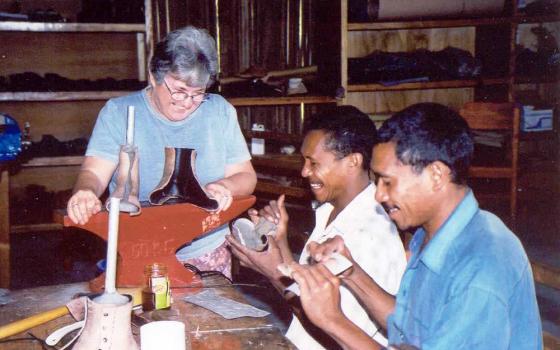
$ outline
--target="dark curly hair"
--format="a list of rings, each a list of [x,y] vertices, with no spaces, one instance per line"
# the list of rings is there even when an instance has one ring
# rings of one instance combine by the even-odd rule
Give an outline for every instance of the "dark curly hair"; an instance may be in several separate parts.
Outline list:
[[[377,131],[374,123],[367,114],[352,106],[339,106],[326,109],[309,117],[305,122],[303,131],[304,135],[314,130],[323,130],[327,135],[325,142],[325,148],[335,154],[338,160],[352,153],[362,153],[363,161],[362,167],[368,171],[371,158],[371,154],[373,146],[376,142],[377,138]]]
[[[468,123],[455,111],[438,103],[418,103],[410,106],[395,114],[383,124],[378,133],[379,143],[394,142],[396,145],[396,156],[403,164],[412,166],[415,173],[419,173],[427,166],[436,160],[444,163],[450,168],[452,182],[459,184],[465,184],[468,176],[468,170],[474,149],[473,139]]]

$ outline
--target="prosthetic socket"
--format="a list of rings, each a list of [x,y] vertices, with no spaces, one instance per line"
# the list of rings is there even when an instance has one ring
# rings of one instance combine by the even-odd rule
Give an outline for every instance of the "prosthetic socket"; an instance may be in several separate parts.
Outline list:
[[[219,208],[219,204],[216,200],[211,199],[200,184],[196,176],[195,170],[196,150],[187,148],[177,148],[165,147],[165,160],[163,174],[161,180],[154,190],[150,193],[149,200],[150,204],[155,205],[160,205],[168,203],[189,203],[208,211],[213,211]]]

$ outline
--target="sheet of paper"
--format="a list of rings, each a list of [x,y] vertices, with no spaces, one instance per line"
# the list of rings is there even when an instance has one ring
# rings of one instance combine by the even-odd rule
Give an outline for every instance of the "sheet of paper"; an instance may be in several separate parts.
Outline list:
[[[270,313],[268,312],[257,308],[250,305],[238,302],[222,296],[218,295],[215,290],[211,289],[209,290],[205,290],[197,294],[184,297],[183,300],[190,303],[203,307],[218,314],[227,319],[233,319],[241,317],[262,317],[266,316]]]

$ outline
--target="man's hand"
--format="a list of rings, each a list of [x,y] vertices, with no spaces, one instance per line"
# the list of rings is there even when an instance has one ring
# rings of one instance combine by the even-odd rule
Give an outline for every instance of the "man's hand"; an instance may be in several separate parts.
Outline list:
[[[248,213],[251,219],[256,225],[259,220],[261,216],[262,217],[269,221],[273,223],[277,226],[274,236],[276,238],[277,242],[283,240],[287,240],[287,230],[289,218],[288,214],[285,208],[285,195],[280,195],[277,201],[274,200],[270,201],[268,205],[258,211],[255,209],[250,209]]]
[[[352,263],[352,267],[343,273],[342,274],[343,277],[347,277],[352,274],[353,270],[357,265],[357,264],[353,259],[349,251],[345,245],[342,237],[337,235],[336,237],[330,238],[325,241],[321,243],[314,242],[312,241],[307,245],[307,249],[311,258],[316,262],[320,263],[329,260],[331,255],[335,253],[338,253],[346,257]]]
[[[272,281],[279,281],[282,275],[277,269],[277,266],[283,262],[282,256],[280,250],[273,237],[269,236],[268,239],[268,247],[265,251],[260,252],[247,248],[239,242],[231,235],[227,235],[226,239],[230,247],[232,252],[240,261],[243,266],[248,267],[260,273]]]
[[[72,196],[68,202],[67,207],[67,212],[70,219],[76,224],[85,225],[93,215],[97,213],[101,210],[101,202],[93,192],[89,190],[79,190]]]
[[[288,266],[292,269],[292,278],[298,283],[300,291],[300,300],[303,308],[306,315],[313,323],[327,332],[338,324],[341,320],[345,319],[340,306],[340,280],[329,271],[323,264],[307,265],[301,265],[296,263],[292,263]]]

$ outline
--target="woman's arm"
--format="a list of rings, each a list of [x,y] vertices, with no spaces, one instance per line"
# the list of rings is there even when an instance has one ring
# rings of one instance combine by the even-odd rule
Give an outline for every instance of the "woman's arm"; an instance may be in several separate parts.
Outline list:
[[[86,156],[82,165],[75,185],[73,190],[73,194],[67,205],[67,212],[70,219],[75,223],[84,224],[88,222],[90,217],[101,210],[101,204],[99,197],[105,190],[117,166],[115,163],[98,157]]]

